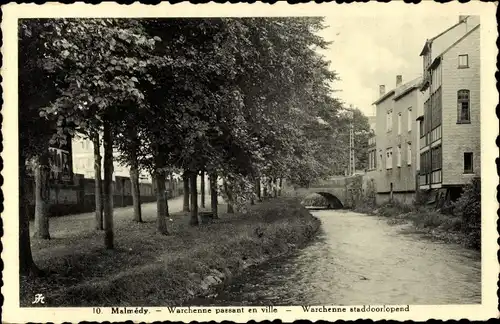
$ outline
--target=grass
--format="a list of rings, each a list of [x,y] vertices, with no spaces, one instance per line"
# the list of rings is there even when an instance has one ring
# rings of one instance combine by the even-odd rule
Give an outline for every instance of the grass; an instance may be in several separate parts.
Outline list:
[[[388,218],[390,224],[411,224],[414,232],[425,234],[430,238],[441,241],[459,244],[469,248],[478,249],[476,242],[477,238],[463,230],[462,218],[456,216],[443,214],[429,207],[423,206],[403,204],[396,202],[391,203],[386,203],[379,206],[374,206],[362,205],[356,208],[357,212],[380,216]]]
[[[103,249],[103,233],[95,231],[82,233],[68,238],[34,242],[33,251],[35,261],[40,268],[51,271],[47,276],[36,278],[21,278],[21,306],[30,306],[35,293],[45,294],[45,306],[117,306],[132,305],[145,306],[186,305],[195,297],[208,295],[247,267],[290,252],[305,244],[315,236],[320,223],[294,199],[276,199],[251,206],[246,214],[223,214],[211,224],[192,227],[188,225],[188,215],[181,213],[173,214],[169,223],[170,236],[163,236],[155,233],[155,223],[151,221],[139,224],[128,222],[117,227],[115,233],[115,250]]]

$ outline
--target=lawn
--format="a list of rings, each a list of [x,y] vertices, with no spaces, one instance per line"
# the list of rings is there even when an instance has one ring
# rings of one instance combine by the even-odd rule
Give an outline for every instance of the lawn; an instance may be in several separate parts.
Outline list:
[[[168,223],[170,235],[166,236],[157,234],[155,230],[154,215],[145,215],[146,222],[140,224],[129,221],[121,221],[115,229],[115,250],[105,250],[103,233],[94,230],[80,231],[47,241],[33,241],[33,257],[39,267],[50,272],[47,276],[36,278],[21,278],[21,306],[30,306],[35,294],[44,293],[46,306],[122,306],[126,305],[143,306],[189,305],[190,300],[196,297],[209,295],[248,266],[266,261],[270,258],[291,252],[309,241],[315,236],[321,222],[315,218],[293,198],[275,199],[250,206],[247,213],[221,214],[219,219],[210,224],[194,227],[188,226],[189,216],[185,213],[179,212],[173,213]],[[145,208],[149,212],[154,212],[152,208]],[[71,217],[66,217],[67,222],[71,222]]]

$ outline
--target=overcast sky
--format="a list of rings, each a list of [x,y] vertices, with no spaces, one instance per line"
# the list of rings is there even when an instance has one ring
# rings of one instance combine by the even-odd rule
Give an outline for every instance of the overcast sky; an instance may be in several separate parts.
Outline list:
[[[367,115],[374,115],[374,107],[370,104],[378,98],[379,85],[385,84],[387,91],[395,87],[396,77],[399,74],[403,76],[403,83],[420,76],[422,68],[422,59],[419,55],[426,40],[436,35],[458,22],[458,15],[448,16],[428,16],[420,15],[420,17],[397,16],[387,17],[327,17],[325,22],[329,27],[320,34],[327,40],[333,41],[328,50],[322,53],[331,61],[331,69],[336,71],[341,79],[334,84],[334,88],[342,91],[335,94],[345,102],[356,106]]]

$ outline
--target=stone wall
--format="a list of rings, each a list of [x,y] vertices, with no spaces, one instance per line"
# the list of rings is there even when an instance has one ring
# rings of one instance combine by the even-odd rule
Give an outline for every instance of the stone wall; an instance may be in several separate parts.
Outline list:
[[[49,212],[50,216],[58,216],[95,211],[95,190],[94,179],[85,178],[80,174],[74,174],[74,178],[72,183],[60,184],[52,183],[50,186],[50,203]],[[132,205],[132,195],[130,178],[116,176],[113,182],[113,199],[114,207],[123,207]],[[156,197],[154,184],[149,183],[140,183],[141,201],[143,203],[155,201]],[[34,181],[30,176],[26,182],[28,209],[32,219],[34,216],[35,204]],[[183,185],[178,181],[171,183],[168,180],[166,184],[168,198],[176,197],[183,194]]]

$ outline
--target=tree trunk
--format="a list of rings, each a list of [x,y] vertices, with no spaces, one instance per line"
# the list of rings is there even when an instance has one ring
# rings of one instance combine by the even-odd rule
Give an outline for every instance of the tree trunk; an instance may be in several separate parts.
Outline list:
[[[234,209],[233,205],[232,194],[228,185],[227,184],[227,183],[224,179],[224,188],[227,198],[227,213],[234,213]]]
[[[184,171],[183,178],[184,199],[183,202],[183,210],[184,212],[188,212],[190,211],[189,204],[189,194],[190,196],[189,187],[189,175],[185,172]]]
[[[169,173],[170,184],[170,188],[171,198],[175,198],[176,196],[175,191],[176,193],[176,188],[175,183],[172,172]]]
[[[282,180],[283,180],[280,176],[279,181],[278,196],[281,196],[282,190]]]
[[[275,178],[274,177],[272,181],[273,197],[276,198],[277,198],[277,179]]]
[[[102,161],[100,151],[100,145],[99,134],[97,131],[92,138],[94,154],[94,173],[95,181],[94,179],[95,187],[95,222],[96,220],[95,226],[97,230],[103,230],[103,207],[102,186],[101,171],[102,173],[101,166]]]
[[[210,174],[210,181],[211,201],[211,209],[213,214],[213,218],[216,219],[218,218],[218,199],[217,180],[217,176],[215,172],[214,172]]]
[[[257,200],[260,202],[262,201],[261,188],[261,180],[259,176],[256,181]]]
[[[267,180],[263,180],[265,181],[263,191],[263,198],[266,199],[268,198],[268,182]]]
[[[271,198],[272,198],[273,193],[272,190],[272,178],[269,178],[267,181],[267,189],[268,197]]]
[[[168,215],[168,209],[166,196],[165,189],[165,182],[166,178],[164,172],[158,172],[158,170],[155,174],[156,189],[157,207],[157,230],[160,234],[167,235],[168,233],[167,229],[166,218]]]
[[[26,158],[20,153],[19,162],[19,238],[19,269],[20,275],[25,276],[33,274],[39,274],[40,271],[34,262],[31,249],[29,227],[29,212],[27,207],[26,186],[27,177],[26,166]]]
[[[198,173],[194,172],[190,174],[190,180],[191,212],[190,225],[199,225],[198,215],[197,186],[197,174]]]
[[[134,214],[133,220],[137,222],[142,222],[142,221],[141,198],[140,193],[139,172],[137,168],[132,166],[130,170],[130,179],[131,183],[132,195]]]
[[[205,208],[205,172],[203,171],[201,171],[200,189],[201,199],[201,208]]]
[[[133,220],[137,222],[142,222],[141,198],[140,194],[139,173],[139,169],[137,155],[138,145],[137,140],[134,136],[131,150],[131,158],[130,177],[132,193],[133,205],[134,213]]]
[[[103,194],[104,202],[103,204],[104,208],[104,219],[105,241],[105,245],[106,249],[114,249],[113,217],[113,185],[112,181],[113,169],[113,136],[111,126],[107,120],[104,124],[103,136],[104,154],[104,164],[103,162],[104,172]]]
[[[36,157],[35,166],[35,210],[34,237],[41,239],[50,239],[49,228],[49,215],[50,196],[49,175],[50,165],[49,167],[48,146],[46,146],[42,149],[42,153]]]

